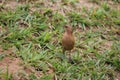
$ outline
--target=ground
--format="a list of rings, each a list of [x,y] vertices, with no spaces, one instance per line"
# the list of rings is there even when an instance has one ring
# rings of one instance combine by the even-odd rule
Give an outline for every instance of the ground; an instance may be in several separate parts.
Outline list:
[[[94,0],[56,0],[58,1],[52,0],[13,0],[4,0],[0,2],[0,80],[34,80],[32,79],[40,80],[60,80],[65,79],[74,80],[78,79],[87,80],[85,79],[94,80],[111,80],[109,79],[116,80],[120,80],[120,22],[120,4],[119,0],[111,0],[107,1],[101,0],[102,1]],[[75,37],[75,46],[71,53],[74,63],[69,63],[67,59],[63,56],[61,44],[61,38],[64,31],[64,25],[68,25],[73,27],[73,33]],[[68,57],[69,52],[66,52],[66,57]]]

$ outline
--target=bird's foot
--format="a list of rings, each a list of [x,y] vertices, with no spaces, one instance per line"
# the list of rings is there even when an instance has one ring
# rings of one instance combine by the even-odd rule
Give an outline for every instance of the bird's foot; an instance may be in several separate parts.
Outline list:
[[[74,64],[75,63],[73,59],[69,57],[68,61],[69,60],[68,62],[72,64]]]

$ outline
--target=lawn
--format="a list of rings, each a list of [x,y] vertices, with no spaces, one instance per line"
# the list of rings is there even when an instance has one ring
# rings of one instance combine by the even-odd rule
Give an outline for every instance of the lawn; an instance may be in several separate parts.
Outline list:
[[[120,80],[120,1],[118,0],[61,0],[2,0],[0,3],[0,80]],[[64,30],[64,25],[70,25],[73,29],[73,33],[75,37],[75,44],[74,48],[71,52],[72,58],[74,62],[73,64],[68,62],[68,61],[63,55],[62,51],[61,40]],[[68,57],[69,52],[66,52],[66,57]]]

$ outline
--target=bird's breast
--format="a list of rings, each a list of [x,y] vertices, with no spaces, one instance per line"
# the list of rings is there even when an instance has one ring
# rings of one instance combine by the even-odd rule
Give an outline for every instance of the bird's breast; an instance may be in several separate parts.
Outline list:
[[[73,35],[70,35],[64,34],[62,40],[62,45],[65,50],[69,50],[73,49],[75,41]]]

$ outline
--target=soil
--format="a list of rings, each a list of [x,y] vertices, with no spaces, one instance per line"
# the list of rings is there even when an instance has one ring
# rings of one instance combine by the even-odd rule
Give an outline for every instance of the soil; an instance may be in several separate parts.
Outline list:
[[[7,49],[9,50],[3,50],[1,47],[0,49],[0,55],[5,55],[1,61],[0,59],[0,71],[1,69],[3,73],[6,73],[8,69],[9,76],[10,75],[12,74],[13,80],[26,80],[27,78],[27,76],[28,78],[30,74],[35,74],[36,77],[42,77],[43,76],[43,72],[41,71],[37,71],[32,67],[30,65],[26,65],[25,67],[24,63],[20,58],[15,55],[12,55],[15,53],[13,51],[15,50],[12,48]],[[47,70],[47,74],[50,74],[54,72],[54,71],[50,65],[49,64],[50,68]],[[1,78],[3,77],[0,76],[0,80],[2,79],[3,80],[5,80]],[[24,78],[25,73],[26,75]]]
[[[6,57],[0,61],[0,67],[5,73],[7,69],[8,66],[8,72],[13,74],[23,68],[20,66],[19,65],[20,61],[21,62],[19,58],[14,58]]]
[[[115,72],[115,78],[116,76],[115,80],[120,80],[120,72],[118,71]]]
[[[17,80],[15,79],[20,80],[21,80],[21,79],[25,80],[25,78],[23,79],[23,72],[24,72],[29,75],[32,73],[34,73],[38,76],[39,76],[40,78],[41,74],[40,72],[37,72],[31,67],[30,66],[26,67],[22,64],[24,64],[22,60],[18,57],[14,56],[16,55],[10,55],[15,53],[12,52],[14,51],[12,50],[14,49],[10,48],[7,50],[3,50],[4,49],[0,48],[0,55],[5,55],[1,61],[0,59],[0,68],[4,74],[5,73],[7,72],[7,69],[10,76],[12,73],[13,80]],[[0,79],[2,79],[1,76]]]

